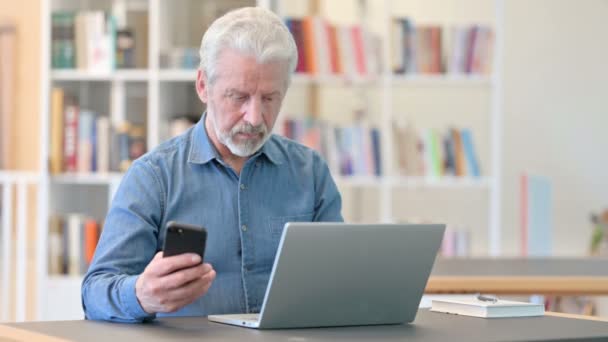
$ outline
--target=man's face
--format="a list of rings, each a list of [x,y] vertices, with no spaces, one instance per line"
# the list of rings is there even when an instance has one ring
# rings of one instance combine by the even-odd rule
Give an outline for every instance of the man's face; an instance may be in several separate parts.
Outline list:
[[[197,83],[197,91],[201,100],[207,104],[207,113],[213,132],[208,132],[216,137],[218,141],[229,149],[231,153],[240,157],[247,157],[256,152],[264,143],[270,135],[278,114],[287,89],[287,79],[288,71],[286,62],[271,62],[264,64],[258,64],[254,58],[226,48],[219,56],[217,65],[215,82],[210,85],[205,75],[200,71]]]

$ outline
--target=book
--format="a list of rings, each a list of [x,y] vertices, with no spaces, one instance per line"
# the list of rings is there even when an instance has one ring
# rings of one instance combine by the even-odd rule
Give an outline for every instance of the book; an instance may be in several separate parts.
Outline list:
[[[51,20],[52,25],[51,52],[51,64],[54,69],[72,69],[75,65],[74,29],[75,21],[75,13],[70,11],[61,11],[52,13]]]
[[[431,74],[467,74],[490,75],[493,56],[494,33],[491,27],[477,24],[464,26],[441,27],[436,25],[415,25],[412,18],[392,18],[390,48],[391,53],[390,60],[393,73],[398,74],[410,73]]]
[[[51,94],[51,130],[50,137],[51,135],[50,144],[49,169],[52,174],[62,173],[64,165],[64,147],[63,143],[64,131],[64,91],[62,88],[54,87]]]
[[[48,247],[48,271],[50,275],[56,275],[63,274],[63,245],[64,225],[63,218],[59,216],[54,215],[50,217],[49,224]]]
[[[552,189],[550,180],[542,176],[525,173],[521,175],[520,184],[520,206],[521,238],[522,244],[521,248],[523,256],[550,256],[552,253],[552,235],[553,228],[552,215]]]
[[[53,214],[49,219],[48,263],[48,269],[49,275],[69,275],[76,276],[84,274],[88,268],[93,258],[95,250],[97,246],[102,227],[102,223],[84,214],[74,213],[63,215]]]
[[[453,314],[462,315],[485,318],[525,317],[534,316],[544,316],[544,305],[524,302],[503,300],[499,299],[495,302],[491,301],[483,301],[473,297],[468,299],[455,299],[445,298],[432,300],[431,311]]]
[[[359,25],[336,25],[323,18],[316,16],[308,16],[301,18],[286,18],[285,22],[293,37],[298,50],[298,62],[295,72],[314,75],[339,75],[349,77],[362,77],[378,75],[382,69],[382,59],[380,53],[380,38],[375,34]]]

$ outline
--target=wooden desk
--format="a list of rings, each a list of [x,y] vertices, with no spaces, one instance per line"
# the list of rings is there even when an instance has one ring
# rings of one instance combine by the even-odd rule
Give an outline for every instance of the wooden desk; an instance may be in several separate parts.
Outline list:
[[[596,258],[536,258],[532,259],[516,258],[511,259],[471,258],[437,259],[425,291],[427,294],[468,293],[521,294],[564,295],[608,295],[608,259]]]
[[[588,320],[552,316],[519,318],[486,319],[437,313],[426,310],[420,310],[414,323],[397,325],[346,327],[307,329],[259,330],[230,326],[209,322],[204,317],[164,318],[145,324],[125,324],[89,321],[36,322],[0,325],[0,340],[53,342],[76,341],[96,342],[98,341],[127,342],[140,341],[152,342],[161,341],[220,341],[224,342],[241,341],[369,341],[468,341],[472,342],[485,341],[559,341],[563,340],[590,341],[608,341],[608,323]]]

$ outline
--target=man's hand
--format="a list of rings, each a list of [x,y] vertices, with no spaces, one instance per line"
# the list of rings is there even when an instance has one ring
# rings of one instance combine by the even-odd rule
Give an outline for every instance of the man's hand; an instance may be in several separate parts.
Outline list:
[[[161,312],[174,312],[191,303],[206,293],[217,275],[210,264],[201,264],[200,255],[190,253],[163,258],[163,253],[159,251],[138,278],[135,285],[136,296],[145,312],[151,314]]]

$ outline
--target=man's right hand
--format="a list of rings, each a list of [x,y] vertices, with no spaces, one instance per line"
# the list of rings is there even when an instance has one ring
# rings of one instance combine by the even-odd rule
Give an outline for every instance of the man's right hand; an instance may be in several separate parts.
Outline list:
[[[163,258],[163,253],[159,251],[138,278],[135,285],[136,296],[145,312],[151,314],[162,312],[174,312],[191,303],[206,293],[217,275],[210,264],[201,264],[200,255],[190,253]]]

